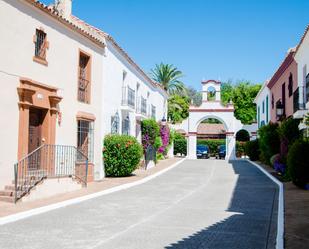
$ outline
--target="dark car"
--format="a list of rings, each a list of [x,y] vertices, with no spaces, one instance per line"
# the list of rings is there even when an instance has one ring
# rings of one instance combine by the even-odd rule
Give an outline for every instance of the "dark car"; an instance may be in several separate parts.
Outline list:
[[[220,145],[218,148],[218,158],[221,159],[225,159],[226,155],[226,146],[224,145]]]
[[[209,158],[209,147],[206,145],[197,145],[197,148],[196,155],[198,159],[201,158]]]

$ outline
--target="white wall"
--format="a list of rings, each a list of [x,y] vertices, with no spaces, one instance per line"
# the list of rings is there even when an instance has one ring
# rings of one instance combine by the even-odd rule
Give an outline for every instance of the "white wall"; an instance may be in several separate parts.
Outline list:
[[[103,92],[102,96],[103,104],[103,136],[109,134],[111,131],[111,117],[118,111],[120,118],[120,133],[121,131],[121,126],[122,118],[129,114],[131,124],[130,125],[130,135],[136,136],[135,127],[136,129],[137,106],[133,109],[127,110],[127,108],[123,108],[121,104],[122,100],[122,86],[128,86],[135,90],[136,99],[139,101],[141,96],[147,99],[147,110],[149,113],[152,103],[156,108],[156,119],[157,121],[161,120],[166,112],[166,97],[159,88],[154,86],[137,71],[115,47],[111,42],[107,41],[107,48],[105,57],[103,57],[103,86],[102,90]],[[123,71],[126,71],[126,77],[123,83]],[[136,91],[138,83],[140,85],[138,95]],[[147,118],[145,115],[140,118]],[[149,97],[147,98],[149,92]]]
[[[76,32],[72,31],[49,16],[32,6],[16,0],[5,0],[0,2],[0,15],[1,19],[0,26],[1,39],[0,52],[3,58],[0,62],[0,82],[2,89],[0,92],[0,112],[3,118],[0,127],[0,138],[5,142],[0,145],[1,154],[0,161],[0,188],[9,183],[13,178],[13,166],[17,159],[18,135],[18,127],[19,117],[17,88],[20,84],[19,77],[26,77],[45,84],[59,88],[63,98],[60,104],[60,110],[62,113],[62,122],[60,127],[57,121],[56,134],[56,144],[72,145],[77,146],[77,128],[76,115],[78,111],[91,113],[96,116],[94,139],[94,158],[96,177],[102,176],[103,170],[102,164],[101,113],[102,105],[101,101],[102,83],[102,61],[103,49],[88,40]],[[92,55],[91,92],[91,104],[85,104],[77,102],[77,76],[79,48]],[[46,66],[33,62],[34,50],[33,34],[38,27],[43,27],[50,45],[47,51],[47,56],[48,66]]]
[[[266,84],[265,82],[260,91],[256,97],[254,101],[256,104],[256,110],[257,116],[256,114],[256,119],[258,123],[258,127],[261,127],[264,122],[265,125],[269,123],[271,119],[270,115],[271,101],[270,91],[268,87],[266,86],[267,82]],[[267,95],[268,96],[268,106],[267,104]],[[263,102],[264,104],[264,113],[263,110]]]

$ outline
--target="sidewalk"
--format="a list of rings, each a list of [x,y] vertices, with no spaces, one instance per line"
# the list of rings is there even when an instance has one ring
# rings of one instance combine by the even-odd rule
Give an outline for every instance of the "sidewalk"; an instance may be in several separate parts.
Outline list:
[[[303,190],[297,187],[291,182],[283,182],[284,188],[284,199],[285,205],[284,209],[285,217],[285,249],[309,249],[309,191]],[[264,165],[260,162],[256,162],[260,165],[272,175],[276,176],[276,171],[269,166]]]
[[[45,199],[37,200],[29,202],[19,202],[16,204],[8,203],[4,202],[0,202],[0,217],[2,217],[13,214],[52,204],[63,201],[87,195],[94,193],[114,187],[124,184],[134,182],[142,179],[146,177],[154,174],[162,170],[171,166],[178,161],[179,161],[183,158],[172,158],[161,161],[154,167],[148,170],[143,169],[139,169],[135,170],[132,176],[126,177],[113,178],[109,177],[104,178],[102,181],[98,182],[89,183],[87,188],[83,188],[79,190],[59,195]]]

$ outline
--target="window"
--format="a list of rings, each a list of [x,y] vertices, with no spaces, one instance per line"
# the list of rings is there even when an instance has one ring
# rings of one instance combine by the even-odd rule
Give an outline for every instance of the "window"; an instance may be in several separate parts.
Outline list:
[[[145,115],[147,115],[147,100],[145,98],[141,97],[141,113]]]
[[[79,59],[79,67],[78,72],[79,70],[78,85],[78,101],[85,103],[90,103],[90,86],[91,88],[90,75],[91,71],[90,64],[90,56],[89,56],[84,53],[80,52]]]
[[[94,130],[93,126],[94,122],[92,121],[82,120],[78,120],[77,137],[77,146],[78,150],[82,152],[84,155],[88,156],[88,158],[89,162],[93,162],[93,158],[94,142],[93,144]]]
[[[268,123],[269,119],[268,113],[269,115],[268,107],[269,109],[269,105],[268,101],[269,103],[269,98],[267,94],[266,99],[266,123]]]
[[[123,71],[123,83],[125,81],[127,74],[127,73],[124,69]]]
[[[151,105],[151,117],[154,119],[156,119],[156,107],[153,105]]]
[[[272,94],[271,102],[272,108],[273,110],[274,108],[274,95]]]
[[[128,88],[128,105],[134,108],[135,108],[135,91],[129,87]]]
[[[262,113],[265,113],[265,102],[263,100],[262,105]]]
[[[130,119],[128,114],[123,120],[122,125],[122,134],[126,135],[130,135]]]
[[[47,40],[47,36],[45,32],[41,29],[36,29],[36,33],[34,36],[35,50],[35,54],[33,58],[33,60],[42,64],[47,65],[46,56],[46,50],[48,49],[49,45],[48,41]]]
[[[308,102],[309,100],[309,74],[307,74],[306,79],[306,98],[305,102]]]
[[[113,116],[111,118],[111,134],[118,134],[119,132],[119,116],[118,112]]]
[[[293,94],[293,76],[290,72],[288,87],[288,92],[290,98]]]

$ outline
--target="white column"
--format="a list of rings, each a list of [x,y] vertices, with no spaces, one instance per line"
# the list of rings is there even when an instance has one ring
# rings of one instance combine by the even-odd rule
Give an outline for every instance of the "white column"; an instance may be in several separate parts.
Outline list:
[[[174,144],[172,143],[167,153],[167,157],[169,158],[173,158],[174,156]]]
[[[188,144],[187,148],[188,148],[187,154],[187,158],[190,159],[196,159],[196,144],[197,140],[196,133],[189,133],[188,140]]]
[[[228,133],[226,136],[226,160],[235,160],[236,158],[236,139],[234,135],[234,133]]]
[[[220,91],[216,90],[215,95],[215,99],[216,101],[220,101],[221,99],[221,95]]]

